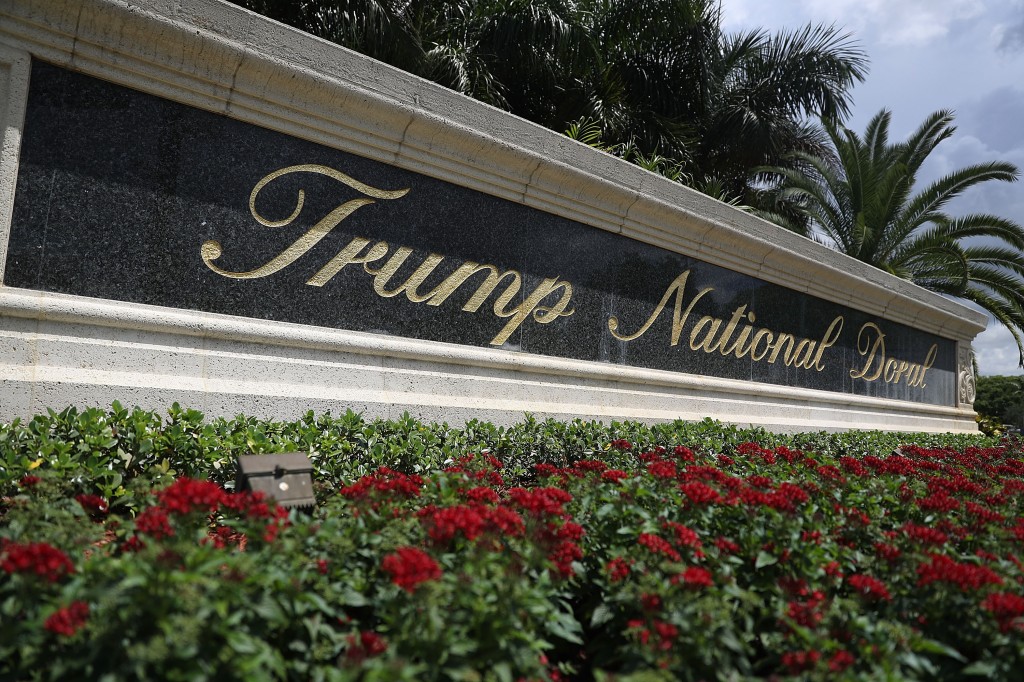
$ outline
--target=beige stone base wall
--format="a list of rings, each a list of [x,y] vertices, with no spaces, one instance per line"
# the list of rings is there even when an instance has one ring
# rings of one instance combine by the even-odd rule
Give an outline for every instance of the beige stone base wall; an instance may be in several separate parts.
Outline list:
[[[0,393],[4,419],[44,412],[47,407],[107,405],[114,400],[161,411],[175,401],[211,415],[249,414],[269,418],[295,418],[309,410],[337,413],[350,409],[372,416],[395,417],[407,411],[416,417],[459,425],[472,418],[507,424],[520,420],[527,411],[539,417],[653,421],[715,419],[785,431],[868,429],[923,431],[974,431],[973,411],[946,408],[641,369],[343,331],[8,289],[0,295]]]

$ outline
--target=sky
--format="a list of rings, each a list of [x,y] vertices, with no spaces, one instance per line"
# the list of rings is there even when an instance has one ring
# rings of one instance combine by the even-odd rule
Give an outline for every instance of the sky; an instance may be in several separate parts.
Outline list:
[[[723,24],[729,32],[762,27],[772,32],[803,27],[809,23],[835,24],[851,34],[870,59],[869,75],[852,91],[853,109],[846,126],[862,134],[869,120],[883,108],[891,111],[890,141],[903,140],[932,113],[945,108],[955,113],[956,133],[937,147],[922,170],[921,182],[929,182],[959,168],[978,163],[1005,160],[1024,169],[1024,0],[722,0]],[[950,214],[990,213],[1024,224],[1024,178],[1015,183],[989,182],[977,186],[949,204]],[[1020,374],[1017,346],[1006,329],[994,322],[973,341],[981,375]]]

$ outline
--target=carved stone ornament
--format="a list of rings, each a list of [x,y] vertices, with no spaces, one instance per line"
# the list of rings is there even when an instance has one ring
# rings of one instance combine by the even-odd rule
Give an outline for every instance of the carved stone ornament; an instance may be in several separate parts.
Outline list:
[[[976,380],[973,369],[972,354],[970,347],[960,347],[958,355],[958,399],[961,404],[973,404],[976,396]]]

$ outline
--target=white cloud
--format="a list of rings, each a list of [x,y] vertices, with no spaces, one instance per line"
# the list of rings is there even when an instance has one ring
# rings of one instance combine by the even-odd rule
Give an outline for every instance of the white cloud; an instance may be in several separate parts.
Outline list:
[[[1006,21],[998,23],[993,29],[992,34],[994,41],[1000,49],[1008,52],[1017,51],[1024,49],[1024,3],[1019,0],[1014,0],[1012,6],[1007,15]]]
[[[917,47],[929,44],[946,37],[957,23],[977,17],[982,10],[982,3],[972,0],[946,0],[942,2],[931,0],[904,2],[894,3],[876,1],[870,15],[874,30],[878,31],[882,43]]]
[[[836,23],[868,39],[874,37],[883,44],[918,47],[930,44],[949,35],[957,24],[981,16],[986,10],[986,0],[901,0],[897,3],[890,0],[799,0],[787,4],[793,6],[787,17],[795,19],[798,12],[803,21]],[[757,23],[764,14],[764,3],[750,0],[724,0],[725,19],[730,23]],[[780,6],[776,2],[772,7],[773,14]],[[773,16],[770,23],[779,24],[779,20]]]
[[[1019,353],[1013,338],[1008,330],[998,323],[992,323],[986,330],[976,337],[972,345],[978,361],[980,375],[1017,375],[1024,374],[1024,370],[1019,367]]]

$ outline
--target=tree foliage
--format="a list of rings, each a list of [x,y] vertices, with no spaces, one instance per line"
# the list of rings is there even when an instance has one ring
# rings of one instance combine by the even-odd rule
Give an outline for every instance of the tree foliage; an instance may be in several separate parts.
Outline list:
[[[977,392],[974,407],[978,414],[995,417],[1005,424],[1011,424],[1019,428],[1024,428],[1024,376],[980,376],[977,380]]]

